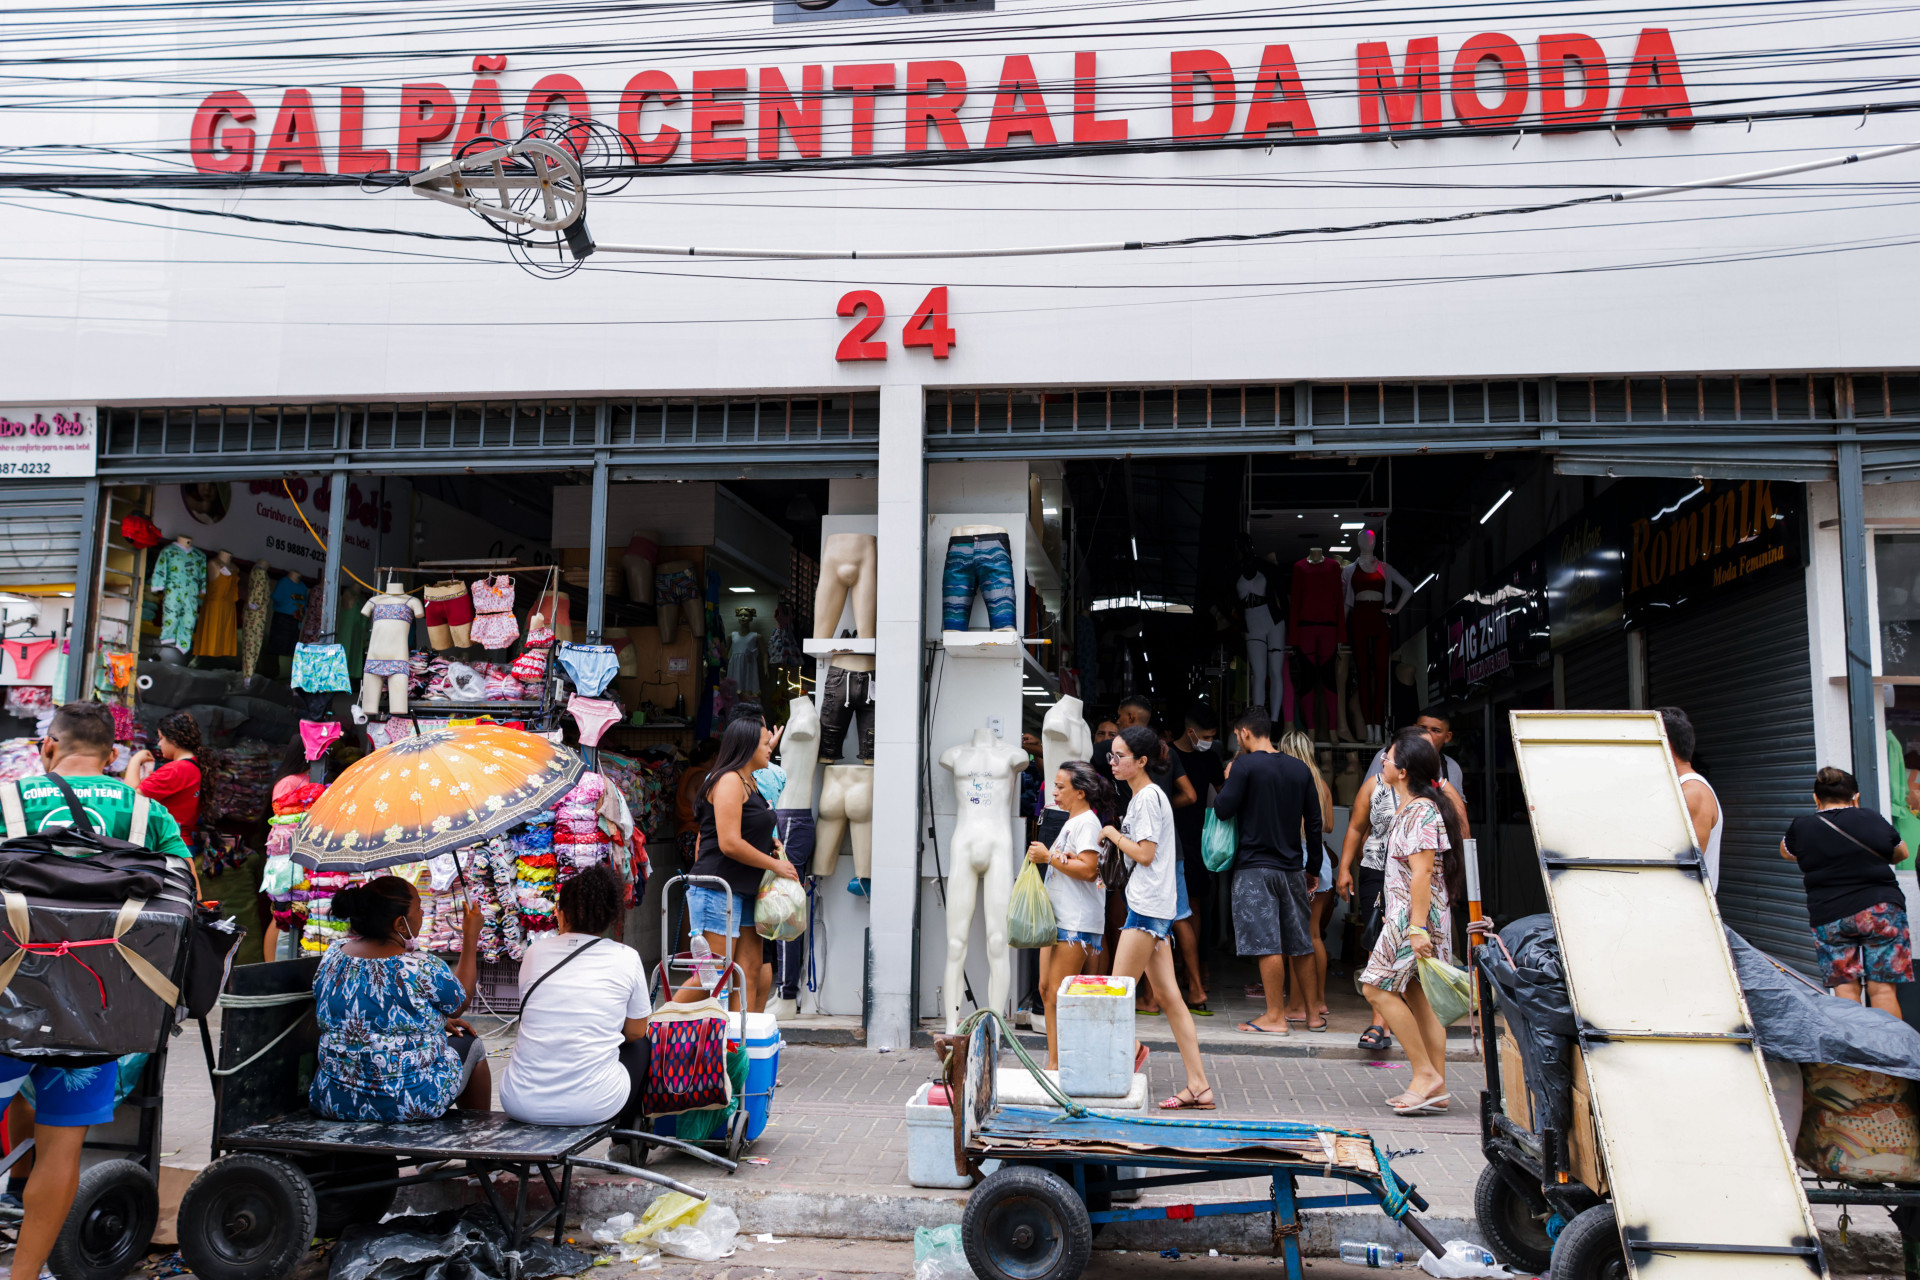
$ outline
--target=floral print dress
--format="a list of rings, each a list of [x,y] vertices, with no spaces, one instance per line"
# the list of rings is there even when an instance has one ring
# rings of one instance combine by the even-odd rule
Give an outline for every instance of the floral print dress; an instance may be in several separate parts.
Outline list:
[[[1413,883],[1412,857],[1421,850],[1435,850],[1426,924],[1437,959],[1451,964],[1451,932],[1450,907],[1441,856],[1451,847],[1442,816],[1433,801],[1418,796],[1395,812],[1387,837],[1382,932],[1359,980],[1386,992],[1404,992],[1416,971],[1416,958],[1408,934]]]
[[[321,1031],[317,1068],[308,1097],[314,1113],[333,1119],[359,1121],[415,1121],[443,1116],[458,1093],[462,1063],[449,1044],[444,1021],[466,1003],[466,993],[448,966],[435,955],[413,952],[386,958],[355,957],[336,944],[323,955],[314,982],[316,1012]]]

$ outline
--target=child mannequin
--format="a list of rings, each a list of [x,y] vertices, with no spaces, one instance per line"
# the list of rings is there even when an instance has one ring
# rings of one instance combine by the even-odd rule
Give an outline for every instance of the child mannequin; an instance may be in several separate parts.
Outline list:
[[[367,647],[360,706],[367,715],[378,713],[382,683],[386,685],[390,714],[404,715],[408,708],[409,655],[413,620],[424,616],[424,606],[416,599],[405,594],[403,583],[390,580],[384,593],[370,598],[362,609],[362,613],[373,620]]]

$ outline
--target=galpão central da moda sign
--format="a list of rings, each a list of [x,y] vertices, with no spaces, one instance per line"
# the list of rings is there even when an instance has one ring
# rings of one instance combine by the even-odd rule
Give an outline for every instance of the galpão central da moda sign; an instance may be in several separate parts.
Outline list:
[[[569,72],[544,73],[522,90],[506,88],[504,56],[476,56],[472,83],[461,90],[427,78],[390,89],[294,87],[216,91],[200,102],[191,124],[191,155],[200,172],[340,174],[412,172],[483,140],[512,141],[528,117],[564,115],[613,123],[635,164],[724,163],[1043,148],[1318,138],[1323,131],[1394,136],[1510,126],[1524,119],[1548,126],[1660,123],[1689,128],[1692,112],[1680,59],[1668,29],[1652,27],[1607,42],[1575,32],[1522,41],[1495,31],[1446,44],[1437,36],[1357,42],[1350,68],[1305,80],[1290,45],[1275,42],[1238,64],[1212,48],[1172,50],[1159,71],[1104,78],[1100,50],[709,69],[636,69],[620,88],[589,88]]]

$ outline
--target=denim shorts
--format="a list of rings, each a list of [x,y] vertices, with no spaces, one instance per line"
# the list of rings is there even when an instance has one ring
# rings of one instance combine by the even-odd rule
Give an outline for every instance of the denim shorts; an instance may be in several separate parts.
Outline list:
[[[739,936],[754,924],[754,900],[746,895],[733,894],[733,916],[731,932],[728,928],[726,894],[718,889],[694,885],[687,888],[687,905],[691,930],[697,933],[711,933],[727,936]]]
[[[1174,922],[1191,917],[1192,913],[1184,859],[1176,867],[1176,913],[1173,918]]]
[[[1078,944],[1096,952],[1102,950],[1104,942],[1103,934],[1091,932],[1080,932],[1064,929],[1057,929],[1056,945]]]
[[[1158,939],[1164,940],[1169,937],[1173,923],[1171,919],[1144,916],[1139,914],[1129,907],[1122,930],[1136,930],[1146,932]]]

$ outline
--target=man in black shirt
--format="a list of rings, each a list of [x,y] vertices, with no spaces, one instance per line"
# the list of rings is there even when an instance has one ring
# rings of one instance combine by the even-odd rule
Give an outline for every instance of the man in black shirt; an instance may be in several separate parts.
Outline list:
[[[1858,1002],[1864,983],[1869,1006],[1901,1018],[1896,984],[1914,981],[1905,899],[1892,869],[1910,854],[1895,828],[1879,815],[1858,807],[1857,783],[1850,773],[1831,766],[1818,770],[1814,790],[1817,812],[1793,820],[1780,846],[1781,856],[1798,861],[1806,886],[1808,912],[1825,983],[1840,998]]]
[[[1264,1014],[1240,1025],[1241,1030],[1283,1035],[1289,1032],[1283,1004],[1288,965],[1298,990],[1310,990],[1312,947],[1311,904],[1305,877],[1305,849],[1321,847],[1321,812],[1313,775],[1303,762],[1276,751],[1271,741],[1271,720],[1265,709],[1255,706],[1242,715],[1234,732],[1242,753],[1227,767],[1227,781],[1213,804],[1219,817],[1237,819],[1237,850],[1233,866],[1231,901],[1236,947],[1241,955],[1257,957],[1266,1006]],[[1324,1015],[1317,1026],[1309,1019],[1309,1031],[1325,1031]]]
[[[1224,760],[1217,740],[1217,717],[1206,707],[1194,707],[1185,717],[1185,733],[1171,744],[1173,753],[1178,757],[1195,792],[1196,804],[1175,810],[1175,824],[1181,848],[1190,901],[1198,925],[1197,950],[1204,954],[1217,944],[1219,933],[1217,914],[1217,882],[1214,873],[1206,869],[1199,852],[1210,795],[1225,784]]]

